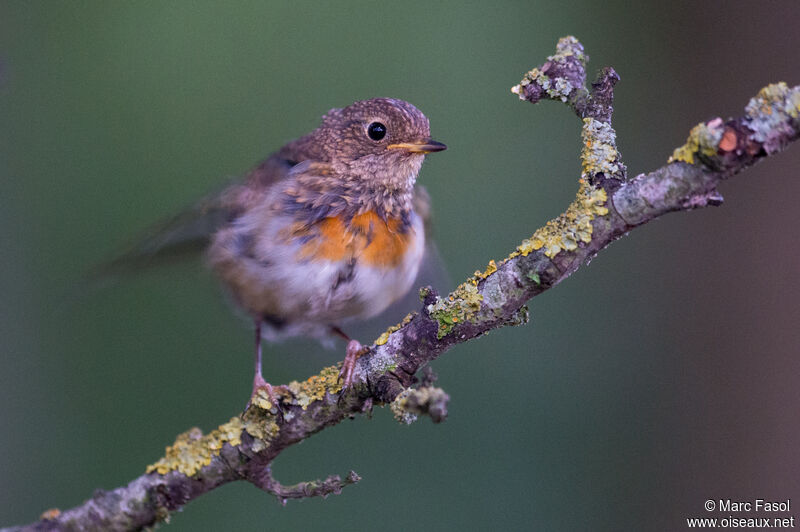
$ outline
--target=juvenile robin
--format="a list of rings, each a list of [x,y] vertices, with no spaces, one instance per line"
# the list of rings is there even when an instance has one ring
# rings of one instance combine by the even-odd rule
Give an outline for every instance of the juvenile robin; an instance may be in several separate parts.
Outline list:
[[[418,273],[425,246],[425,232],[419,211],[424,199],[414,186],[425,155],[446,149],[445,145],[431,139],[429,120],[412,104],[397,99],[375,98],[328,111],[317,129],[279,149],[239,181],[163,226],[128,255],[153,256],[210,239],[207,255],[211,267],[230,293],[234,301],[252,317],[255,329],[255,371],[251,398],[263,388],[275,403],[273,389],[263,378],[261,339],[300,335],[320,338],[336,334],[348,342],[341,375],[345,388],[352,384],[354,364],[364,350],[359,342],[348,337],[339,326],[350,320],[366,319],[380,313],[409,290]]]

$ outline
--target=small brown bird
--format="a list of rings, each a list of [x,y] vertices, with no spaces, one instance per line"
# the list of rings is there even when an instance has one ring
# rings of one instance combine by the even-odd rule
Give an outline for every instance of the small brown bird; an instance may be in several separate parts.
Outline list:
[[[427,197],[414,186],[425,154],[444,150],[447,146],[431,139],[429,121],[416,107],[402,100],[381,98],[357,102],[345,108],[329,110],[316,130],[284,146],[251,171],[242,181],[234,184],[159,228],[148,240],[126,256],[159,256],[193,242],[210,240],[208,262],[239,306],[251,316],[255,325],[255,371],[252,394],[264,388],[275,404],[272,387],[263,379],[261,365],[261,339],[303,335],[319,338],[335,334],[349,341],[341,374],[344,386],[350,386],[355,362],[364,350],[359,342],[348,337],[339,326],[347,321],[372,317],[406,294],[417,276],[425,246],[425,232],[419,211],[427,210]]]

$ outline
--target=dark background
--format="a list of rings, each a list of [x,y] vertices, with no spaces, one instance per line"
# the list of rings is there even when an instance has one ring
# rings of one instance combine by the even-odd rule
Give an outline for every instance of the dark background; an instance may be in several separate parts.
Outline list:
[[[420,177],[434,198],[437,239],[454,282],[501,256],[568,205],[577,187],[580,122],[563,105],[521,103],[508,89],[552,52],[560,35],[579,36],[591,57],[590,72],[611,64],[620,74],[614,118],[620,148],[631,175],[660,167],[697,121],[741,114],[749,98],[770,81],[800,82],[800,4],[793,2],[554,2],[279,3],[81,2],[0,2],[0,526],[30,522],[48,507],[70,508],[88,498],[96,488],[113,489],[139,475],[179,433],[195,425],[209,431],[241,409],[250,390],[251,326],[230,311],[201,261],[163,268],[93,292],[76,289],[82,275],[148,225],[194,201],[229,176],[238,175],[285,142],[311,130],[326,110],[376,95],[408,99],[429,115],[434,135],[451,149],[428,159]],[[452,400],[448,422],[398,425],[387,410],[334,427],[281,454],[273,470],[284,484],[356,470],[364,479],[339,496],[279,506],[273,498],[244,483],[227,485],[190,504],[173,518],[169,530],[428,529],[677,530],[686,527],[684,517],[726,516],[702,510],[705,499],[800,499],[800,386],[800,313],[798,219],[800,147],[796,146],[723,185],[724,206],[668,216],[633,232],[531,306],[532,324],[501,330],[453,349],[433,364]],[[344,356],[306,341],[268,347],[265,374],[274,383],[304,378]]]

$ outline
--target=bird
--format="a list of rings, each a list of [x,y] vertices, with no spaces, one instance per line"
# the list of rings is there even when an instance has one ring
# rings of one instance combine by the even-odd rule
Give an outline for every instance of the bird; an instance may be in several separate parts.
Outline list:
[[[346,323],[374,317],[408,292],[419,272],[425,249],[425,219],[430,208],[427,193],[415,183],[426,155],[446,149],[446,145],[431,138],[429,119],[413,105],[397,98],[372,98],[327,111],[318,128],[280,148],[240,179],[148,232],[146,237],[110,265],[133,263],[142,258],[165,257],[200,244],[206,247],[206,260],[235,304],[252,319],[255,339],[253,386],[248,408],[259,390],[264,390],[273,405],[277,405],[272,385],[264,379],[262,369],[262,339],[274,340],[292,336],[306,336],[320,339],[338,336],[348,342],[340,374],[343,388],[351,387],[356,360],[368,350],[348,336],[342,328]]]

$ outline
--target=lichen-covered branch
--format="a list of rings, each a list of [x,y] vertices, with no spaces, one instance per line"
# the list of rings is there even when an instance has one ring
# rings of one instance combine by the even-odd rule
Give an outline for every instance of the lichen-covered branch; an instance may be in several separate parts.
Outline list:
[[[583,122],[582,170],[575,199],[561,215],[537,230],[504,259],[493,261],[443,298],[430,289],[421,290],[422,308],[386,331],[356,364],[353,387],[342,391],[336,367],[330,367],[305,381],[276,389],[279,405],[272,404],[267,396],[257,397],[252,408],[205,435],[197,428],[180,435],[161,458],[130,484],[109,492],[100,491],[80,506],[67,511],[48,510],[36,524],[9,530],[134,530],[155,525],[189,501],[225,483],[245,479],[282,500],[338,493],[344,486],[359,480],[353,472],[344,480],[334,476],[321,480],[285,487],[272,478],[270,465],[282,450],[354,414],[369,412],[374,404],[390,404],[397,418],[406,423],[423,414],[438,422],[446,416],[448,396],[428,379],[415,389],[417,371],[453,346],[499,327],[527,322],[527,301],[562,281],[598,252],[634,228],[669,212],[722,204],[717,184],[765,157],[778,152],[800,136],[800,87],[777,83],[763,88],[747,105],[742,117],[726,120],[715,118],[693,127],[685,145],[675,150],[664,167],[628,179],[611,125],[614,84],[620,79],[611,67],[603,69],[595,82],[587,87],[585,67],[588,57],[575,37],[561,38],[555,54],[539,67],[532,69],[512,91],[533,104],[545,98],[566,103]]]

